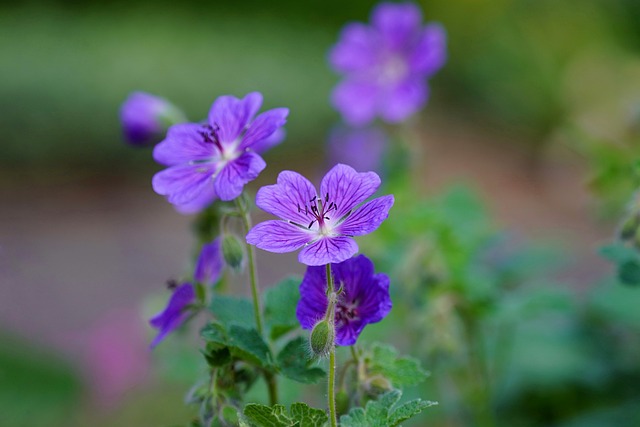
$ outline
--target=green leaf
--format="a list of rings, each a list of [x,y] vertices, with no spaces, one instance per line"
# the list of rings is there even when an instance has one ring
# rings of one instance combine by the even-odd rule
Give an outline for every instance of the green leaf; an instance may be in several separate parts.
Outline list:
[[[299,325],[296,315],[296,308],[299,298],[299,286],[302,280],[298,277],[293,276],[285,279],[275,286],[267,290],[265,294],[265,321],[270,331],[270,336],[274,340],[294,329]]]
[[[354,408],[346,415],[341,416],[340,421],[341,427],[394,427],[423,411],[425,408],[438,404],[435,402],[425,401],[421,399],[416,399],[399,406],[395,407],[400,399],[402,394],[400,390],[392,390],[379,397],[377,401],[369,401],[365,408]]]
[[[223,324],[227,330],[232,323],[246,328],[256,328],[254,313],[252,304],[248,299],[244,298],[228,296],[217,295],[211,300],[210,309],[219,322]]]
[[[637,252],[632,248],[621,243],[615,243],[610,245],[604,246],[600,248],[600,254],[605,258],[615,263],[620,264],[630,261],[638,260],[639,256]]]
[[[249,425],[253,427],[323,427],[328,420],[327,414],[323,410],[309,407],[306,403],[295,403],[291,405],[289,412],[283,405],[275,405],[271,407],[259,404],[249,404],[245,406],[244,414]]]
[[[324,370],[318,367],[310,367],[315,362],[309,358],[309,354],[306,348],[307,344],[306,339],[302,337],[297,337],[289,342],[281,351],[277,357],[277,362],[282,374],[286,377],[302,383],[310,384],[315,383],[324,378],[326,374]]]
[[[379,374],[385,377],[397,388],[419,384],[429,376],[429,373],[420,366],[420,362],[414,358],[406,356],[399,356],[395,348],[389,345],[378,343],[374,343],[371,349],[368,364],[370,374]]]
[[[201,337],[209,343],[217,344],[221,348],[228,347],[232,355],[241,359],[246,360],[258,366],[265,367],[272,365],[272,357],[268,346],[264,341],[255,328],[247,328],[232,324],[227,332],[222,324],[215,322],[211,322],[201,330]]]

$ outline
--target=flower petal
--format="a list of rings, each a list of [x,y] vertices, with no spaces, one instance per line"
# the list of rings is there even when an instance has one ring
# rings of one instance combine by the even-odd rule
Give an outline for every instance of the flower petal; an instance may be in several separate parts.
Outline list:
[[[373,280],[369,279],[368,286],[361,287],[360,299],[361,303],[358,307],[360,317],[366,320],[366,324],[380,322],[390,311],[392,307],[392,302],[389,293],[389,278],[386,274],[381,273],[373,275]]]
[[[221,274],[225,264],[221,248],[221,237],[218,237],[210,243],[203,245],[194,270],[194,279],[199,282],[207,285],[211,285],[217,282]]]
[[[318,321],[324,317],[328,303],[326,293],[327,284],[326,275],[326,268],[323,266],[309,266],[306,271],[300,287],[300,297],[296,310],[296,316],[303,329],[312,329]]]
[[[358,250],[358,245],[351,237],[323,237],[317,241],[306,246],[299,252],[298,260],[302,263],[311,266],[315,266],[330,263],[339,263],[353,256]]]
[[[185,215],[198,213],[200,212],[212,204],[217,198],[213,185],[206,185],[202,191],[196,198],[189,202],[184,204],[174,204],[175,209],[180,213]]]
[[[185,311],[186,306],[195,300],[195,292],[191,283],[185,283],[176,289],[173,293],[165,309],[150,320],[150,324],[155,328],[160,329],[159,333],[151,343],[152,348],[156,346],[165,336],[177,328],[191,315]]]
[[[334,46],[329,55],[329,60],[334,69],[340,72],[366,71],[375,65],[379,59],[379,41],[377,33],[367,26],[360,23],[352,23],[345,26],[342,31],[338,43]]]
[[[259,109],[262,104],[263,99],[261,94],[257,92],[247,94],[242,100],[230,95],[221,96],[215,101],[210,110],[208,118],[209,123],[213,128],[217,130],[221,143],[231,143],[236,140],[242,131],[248,124]]]
[[[292,222],[306,226],[313,219],[309,216],[305,215],[305,208],[313,197],[317,195],[316,189],[304,176],[292,171],[282,171],[278,176],[276,184],[262,187],[258,192],[256,196],[256,205],[263,210],[271,214]]]
[[[171,126],[168,131],[166,138],[154,147],[153,158],[159,163],[169,166],[201,160],[210,159],[219,155],[215,145],[205,143],[200,133],[202,130],[202,125],[194,123],[185,123]]]
[[[352,167],[342,164],[337,164],[325,175],[321,183],[321,189],[319,197],[323,199],[329,196],[329,202],[334,202],[337,206],[337,210],[332,214],[332,218],[338,220],[374,193],[379,187],[381,182],[379,176],[374,172],[356,172]]]
[[[290,223],[278,220],[269,220],[256,225],[249,232],[246,237],[246,242],[266,251],[277,253],[283,253],[295,251],[315,238],[314,234]]]
[[[340,113],[348,124],[354,126],[360,126],[365,125],[372,121],[376,115],[377,111],[377,102],[379,90],[378,85],[372,82],[347,79],[337,85],[332,92],[331,100],[332,104]]]
[[[216,165],[212,163],[203,163],[192,165],[181,165],[173,166],[155,174],[152,180],[152,184],[153,188],[158,194],[167,196],[169,202],[173,204],[180,205],[189,203],[196,199],[208,185],[213,185],[211,179],[214,174],[216,169]]]
[[[250,148],[254,144],[258,143],[263,140],[270,137],[274,132],[285,124],[289,111],[287,108],[276,108],[262,113],[256,117],[256,118],[250,125],[243,137],[240,145],[240,149]]]
[[[433,23],[424,27],[420,35],[419,40],[409,57],[410,68],[414,72],[428,77],[432,75],[442,67],[446,61],[447,56],[446,47],[446,33],[444,29],[440,24]]]
[[[372,232],[377,229],[384,220],[388,217],[388,213],[394,202],[394,195],[387,195],[372,200],[364,204],[345,219],[342,223],[337,226],[336,231],[343,235],[350,236],[364,235]]]
[[[410,43],[419,30],[422,18],[420,9],[415,4],[409,3],[398,4],[394,3],[381,3],[373,10],[371,20],[372,24],[379,32],[388,46],[392,48],[398,49],[403,47]]]
[[[257,153],[251,152],[244,152],[241,156],[234,160],[227,163],[220,171],[214,181],[214,186],[216,193],[221,200],[228,201],[235,199],[242,193],[245,184],[255,179],[266,166],[265,161]]]
[[[423,107],[427,101],[429,92],[428,87],[424,79],[418,78],[407,79],[388,89],[385,93],[379,105],[379,112],[382,119],[390,123],[398,123],[403,121]]]
[[[253,151],[260,154],[270,149],[279,144],[284,140],[286,136],[286,132],[283,128],[279,128],[270,136],[266,138],[259,141],[254,142],[250,148]]]

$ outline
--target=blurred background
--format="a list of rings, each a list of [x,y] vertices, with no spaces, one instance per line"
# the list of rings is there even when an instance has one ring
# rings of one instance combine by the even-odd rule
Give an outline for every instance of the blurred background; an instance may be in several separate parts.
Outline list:
[[[264,93],[265,107],[290,107],[287,141],[265,155],[269,167],[250,188],[273,182],[280,169],[292,169],[320,177],[326,167],[325,144],[328,132],[340,119],[327,102],[337,78],[326,63],[327,52],[337,40],[340,28],[348,21],[367,21],[375,1],[315,1],[110,1],[96,3],[61,1],[2,2],[0,15],[0,426],[138,426],[185,425],[193,410],[183,405],[183,396],[198,373],[197,356],[183,349],[195,340],[187,334],[165,342],[153,354],[147,349],[152,333],[145,321],[166,299],[165,281],[183,274],[192,245],[188,217],[182,216],[151,189],[151,175],[161,168],[152,161],[151,150],[130,148],[123,142],[118,116],[120,104],[135,89],[169,98],[195,121],[205,116],[213,99],[222,94],[242,95],[255,90]],[[496,425],[632,425],[611,421],[640,419],[638,344],[640,291],[613,283],[614,268],[598,256],[598,247],[611,239],[638,182],[633,163],[640,153],[640,2],[633,0],[422,0],[425,21],[441,21],[449,35],[449,61],[432,81],[429,106],[412,123],[411,132],[420,142],[425,167],[417,172],[416,197],[435,201],[424,208],[435,227],[457,218],[465,224],[478,220],[464,215],[482,211],[487,228],[501,231],[515,247],[535,247],[517,271],[551,271],[545,284],[564,296],[551,300],[555,309],[577,312],[601,326],[598,336],[582,335],[574,348],[565,336],[542,337],[548,323],[528,330],[540,340],[533,350],[519,346],[521,356],[501,378],[491,401],[500,415]],[[440,385],[430,348],[424,350],[423,364],[433,373],[428,398],[446,403],[424,415],[420,425],[483,425],[458,415],[465,405],[447,397],[447,385]],[[294,259],[258,253],[263,287],[301,268]],[[601,336],[619,339],[624,354],[591,354],[583,348],[610,342]],[[607,399],[606,386],[616,389],[623,397]],[[576,323],[566,329],[576,333],[588,323]],[[454,184],[467,188],[443,197]],[[397,318],[377,332],[392,332]],[[405,343],[405,352],[416,353]]]

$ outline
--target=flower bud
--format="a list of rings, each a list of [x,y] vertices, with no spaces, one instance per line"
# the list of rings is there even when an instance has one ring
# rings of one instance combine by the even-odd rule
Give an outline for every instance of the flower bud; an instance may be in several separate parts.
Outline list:
[[[222,246],[222,251],[225,262],[228,266],[237,271],[241,270],[243,268],[245,255],[243,246],[239,240],[235,235],[231,234],[226,234],[223,239]]]
[[[332,349],[334,345],[335,333],[334,325],[325,319],[323,319],[316,324],[313,328],[309,340],[311,349],[314,355],[318,357],[326,357]]]
[[[386,378],[380,375],[377,375],[370,377],[366,384],[366,388],[369,393],[373,395],[381,394],[392,389],[393,388],[391,382]]]
[[[125,138],[132,145],[142,146],[151,144],[160,140],[169,126],[186,121],[186,118],[183,112],[168,101],[162,98],[143,92],[133,92],[122,105],[120,112],[121,121]]]

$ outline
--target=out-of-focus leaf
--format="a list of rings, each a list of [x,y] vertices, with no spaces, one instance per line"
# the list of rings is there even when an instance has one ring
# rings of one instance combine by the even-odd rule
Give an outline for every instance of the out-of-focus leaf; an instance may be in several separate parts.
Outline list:
[[[282,405],[275,405],[271,407],[259,404],[249,404],[245,406],[244,413],[249,425],[253,427],[323,427],[328,419],[324,410],[313,408],[304,403],[293,403],[289,411]]]
[[[390,380],[393,385],[398,388],[415,385],[425,380],[430,374],[420,366],[420,362],[414,358],[406,356],[399,356],[395,348],[390,345],[379,343],[374,343],[370,351],[370,357],[368,361],[368,366],[370,374],[379,374]]]
[[[211,311],[221,324],[225,324],[227,329],[232,323],[246,328],[251,328],[256,327],[252,302],[248,300],[249,299],[229,296],[217,295],[212,299],[210,306]]]
[[[396,407],[396,406],[402,395],[401,390],[392,390],[380,396],[377,401],[369,401],[365,408],[354,408],[346,415],[341,416],[339,424],[343,427],[394,427],[420,413],[425,409],[429,407],[437,404],[437,402],[426,401],[421,399],[416,399]]]
[[[318,367],[311,366],[314,362],[309,357],[309,353],[307,349],[307,341],[302,337],[297,337],[288,343],[277,356],[278,365],[282,374],[286,377],[302,383],[312,384],[325,377],[325,371]]]
[[[267,290],[265,294],[265,322],[270,331],[271,338],[276,339],[299,326],[295,312],[299,297],[299,286],[302,280],[298,277],[288,277],[275,286]]]

